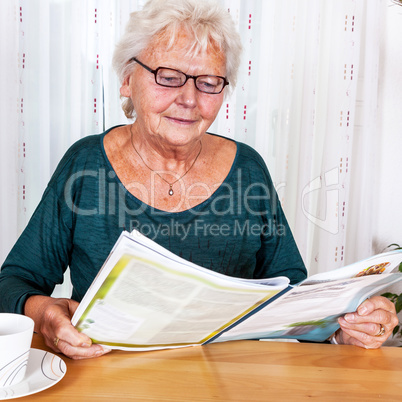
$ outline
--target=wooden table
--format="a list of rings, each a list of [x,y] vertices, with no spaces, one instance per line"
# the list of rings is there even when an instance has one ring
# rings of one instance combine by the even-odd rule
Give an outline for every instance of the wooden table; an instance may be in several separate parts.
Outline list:
[[[65,377],[53,387],[31,396],[24,397],[21,401],[123,401],[127,400],[188,401],[274,401],[316,400],[321,401],[402,401],[402,348],[384,348],[377,350],[364,350],[356,347],[339,345],[278,342],[236,341],[197,347],[147,352],[132,352],[114,351],[102,357],[88,360],[74,361],[62,356],[68,367]],[[34,334],[33,347],[48,350],[39,336]]]

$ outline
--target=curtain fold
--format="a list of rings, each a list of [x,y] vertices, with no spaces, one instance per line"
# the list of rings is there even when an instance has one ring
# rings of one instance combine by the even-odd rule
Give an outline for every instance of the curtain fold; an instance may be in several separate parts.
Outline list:
[[[311,274],[340,267],[348,262],[368,256],[372,251],[372,229],[369,223],[373,200],[370,196],[370,182],[374,167],[370,162],[378,135],[375,130],[378,74],[379,23],[384,3],[379,0],[220,0],[233,17],[241,36],[244,48],[237,87],[231,96],[225,99],[221,112],[210,131],[246,142],[257,149],[266,161],[304,260]],[[129,123],[120,108],[118,80],[110,66],[114,45],[123,32],[129,13],[143,7],[144,0],[122,0],[115,2],[100,0],[10,0],[0,3],[1,84],[0,105],[0,180],[2,191],[0,210],[0,255],[2,262],[33,212],[57,163],[70,145],[84,136],[100,132],[113,125]],[[65,285],[60,294],[68,293],[71,285]]]
[[[18,236],[18,218],[21,212],[18,206],[18,184],[19,180],[18,159],[20,152],[18,147],[19,117],[19,109],[21,105],[21,100],[19,94],[19,60],[18,1],[0,2],[0,86],[1,90],[0,97],[0,184],[1,188],[0,207],[0,257],[2,262]]]

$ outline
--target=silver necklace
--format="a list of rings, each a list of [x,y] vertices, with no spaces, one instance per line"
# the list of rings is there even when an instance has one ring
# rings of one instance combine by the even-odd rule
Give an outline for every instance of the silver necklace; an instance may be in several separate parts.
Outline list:
[[[174,196],[173,185],[180,180],[191,170],[198,158],[202,150],[202,143],[200,140],[200,149],[197,155],[188,170],[181,176],[173,182],[169,182],[156,171],[149,167],[137,150],[135,146],[133,141],[133,137],[132,126],[130,127],[131,137],[131,143],[133,147],[133,148],[141,160],[144,165],[151,171],[155,173],[165,182],[169,185],[169,189],[168,194],[170,196]]]

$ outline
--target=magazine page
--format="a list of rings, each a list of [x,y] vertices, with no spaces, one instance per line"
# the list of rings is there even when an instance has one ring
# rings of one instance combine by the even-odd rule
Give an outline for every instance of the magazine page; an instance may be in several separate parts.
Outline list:
[[[167,250],[156,247],[147,240],[143,244],[139,239],[126,234],[121,237],[98,277],[80,305],[80,311],[74,315],[73,320],[78,330],[88,335],[96,342],[113,348],[129,350],[146,350],[202,344],[287,287],[289,282],[287,278],[282,279],[279,286],[268,286],[258,283],[225,276],[197,266],[170,254]]]
[[[338,318],[348,312],[353,312],[366,298],[398,281],[402,280],[402,275],[396,273],[382,275],[362,276],[344,280],[340,280],[306,286],[298,286],[293,289],[230,329],[219,336],[215,342],[244,339],[282,338],[316,341],[324,341],[339,328]]]
[[[273,278],[250,279],[238,278],[230,277],[220,273],[206,269],[195,264],[180,257],[156,243],[152,240],[148,238],[140,232],[135,229],[130,233],[130,239],[133,243],[137,243],[149,249],[153,254],[156,253],[168,258],[173,261],[186,265],[196,270],[206,271],[210,273],[210,275],[230,280],[234,280],[238,282],[244,282],[248,284],[254,283],[269,286],[275,286],[286,287],[290,282],[288,278],[281,276]]]
[[[371,275],[385,274],[393,272],[399,272],[399,266],[402,262],[402,250],[396,250],[380,254],[349,265],[344,267],[327,272],[317,274],[311,276],[298,285],[308,285],[336,280],[345,279],[356,277]]]
[[[123,247],[121,245],[125,240],[127,236],[127,232],[123,231],[122,233],[116,242],[112,250],[87,291],[84,297],[80,303],[73,316],[71,322],[74,326],[77,324],[78,320],[84,312],[88,305],[107,277],[113,267],[118,261],[120,257],[118,252],[114,254],[114,250],[119,247]]]

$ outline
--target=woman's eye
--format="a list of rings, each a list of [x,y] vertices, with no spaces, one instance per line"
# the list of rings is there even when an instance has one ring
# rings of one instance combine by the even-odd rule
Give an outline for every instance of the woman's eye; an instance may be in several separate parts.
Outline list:
[[[170,86],[178,86],[182,85],[183,81],[183,77],[177,73],[168,71],[163,71],[159,73],[157,77],[157,82],[160,84]]]
[[[197,80],[197,86],[202,90],[208,92],[212,92],[216,90],[219,87],[220,83],[218,78],[216,77],[202,77]]]

